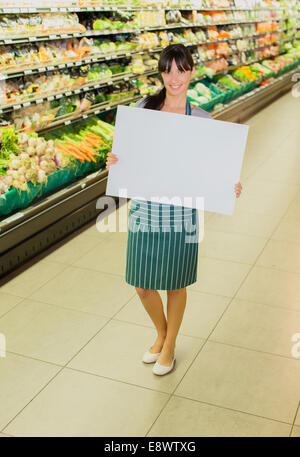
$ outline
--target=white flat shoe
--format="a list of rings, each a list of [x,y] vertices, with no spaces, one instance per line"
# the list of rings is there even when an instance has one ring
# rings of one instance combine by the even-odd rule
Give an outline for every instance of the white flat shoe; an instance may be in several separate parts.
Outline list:
[[[162,352],[156,353],[152,353],[148,350],[149,351],[146,351],[142,358],[142,361],[146,363],[153,363],[157,361],[161,353]]]
[[[154,365],[152,370],[154,374],[159,375],[164,375],[168,373],[173,370],[176,358],[175,354],[171,365],[169,366],[162,365],[157,362],[159,361],[156,361],[155,365]]]

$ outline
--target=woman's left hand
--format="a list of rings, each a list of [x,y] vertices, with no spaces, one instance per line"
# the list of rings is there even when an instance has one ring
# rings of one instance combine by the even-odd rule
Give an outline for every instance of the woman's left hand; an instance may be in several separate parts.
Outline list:
[[[240,195],[242,190],[242,186],[240,182],[239,183],[235,185],[236,198],[238,198]]]

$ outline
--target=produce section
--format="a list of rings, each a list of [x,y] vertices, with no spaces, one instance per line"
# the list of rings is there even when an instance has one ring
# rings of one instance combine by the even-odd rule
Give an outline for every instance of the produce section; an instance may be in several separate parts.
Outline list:
[[[17,261],[14,249],[37,236],[37,223],[30,220],[41,217],[39,210],[53,214],[43,225],[40,218],[39,230],[49,231],[59,220],[63,228],[63,218],[71,218],[88,204],[87,219],[96,216],[95,199],[104,192],[107,175],[105,168],[105,158],[112,145],[116,107],[120,104],[133,104],[144,95],[156,93],[163,85],[157,69],[160,50],[172,43],[183,43],[190,48],[196,67],[195,76],[188,91],[188,97],[192,103],[212,113],[214,118],[240,122],[289,87],[300,62],[300,13],[299,2],[293,1],[202,0],[104,1],[65,0],[39,3],[33,0],[0,1],[0,135],[1,139],[0,160],[0,249],[5,259],[2,274],[10,270],[9,260],[13,251],[13,265],[25,259],[22,254]],[[21,224],[27,224],[28,230],[20,232]],[[54,210],[54,204],[65,208]]]

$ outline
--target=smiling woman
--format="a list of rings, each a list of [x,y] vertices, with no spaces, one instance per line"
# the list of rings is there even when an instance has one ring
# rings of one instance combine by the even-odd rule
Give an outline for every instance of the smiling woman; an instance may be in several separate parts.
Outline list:
[[[189,208],[150,201],[132,199],[129,217],[129,224],[126,259],[126,272],[125,279],[128,284],[135,286],[137,293],[156,328],[158,335],[156,341],[142,357],[142,361],[146,363],[156,362],[153,368],[153,374],[164,375],[173,369],[175,360],[175,343],[182,320],[186,303],[186,286],[197,281],[198,247],[199,235],[198,212],[196,208]],[[209,113],[196,106],[192,107],[187,97],[187,92],[191,78],[194,73],[194,62],[189,50],[183,44],[174,44],[167,47],[162,51],[158,65],[158,69],[164,81],[164,88],[157,94],[148,96],[136,103],[136,107],[180,114],[197,116],[213,119]],[[167,308],[168,322],[164,313],[163,304],[158,290],[166,290],[168,299]],[[108,167],[119,159],[111,154],[108,157]],[[201,147],[201,137],[195,147]],[[170,163],[170,173],[172,173],[172,163]],[[175,133],[180,136],[180,131]]]
[[[132,199],[129,220],[126,267],[126,282],[134,286],[145,308],[156,327],[158,336],[154,344],[144,355],[142,359],[145,363],[157,362],[153,368],[153,374],[164,375],[173,368],[175,359],[175,342],[181,323],[186,303],[186,286],[196,282],[197,276],[199,226],[198,221],[198,213],[196,209],[162,203]],[[187,98],[187,92],[191,78],[195,72],[193,59],[188,49],[183,44],[174,44],[165,48],[161,54],[158,67],[164,83],[163,89],[157,94],[146,97],[135,104],[141,108],[157,110],[186,115],[194,115],[202,117],[211,118],[210,114],[197,107],[192,107]],[[168,298],[168,325],[163,309],[163,305],[158,290],[166,290]],[[193,242],[186,241],[193,238]],[[170,174],[172,169],[170,163]]]

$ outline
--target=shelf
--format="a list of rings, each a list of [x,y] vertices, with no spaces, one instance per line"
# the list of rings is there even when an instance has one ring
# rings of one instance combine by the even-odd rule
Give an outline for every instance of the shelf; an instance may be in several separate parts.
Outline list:
[[[17,68],[13,70],[8,70],[2,69],[2,73],[0,73],[0,81],[17,77],[26,76],[33,74],[37,74],[58,69],[69,68],[99,62],[125,58],[133,56],[137,54],[149,54],[162,51],[162,46],[157,48],[154,48],[129,52],[105,54],[93,55],[93,56],[77,60],[73,60],[66,62],[51,62],[51,64],[47,63],[35,66],[30,66],[23,68]],[[271,33],[272,32],[263,32],[256,34],[236,37],[234,38],[222,38],[214,40],[207,40],[203,42],[191,43],[186,43],[185,46],[199,46],[209,44],[231,41],[235,41],[243,39],[249,39],[254,38]],[[276,33],[280,33],[278,30]]]
[[[37,8],[23,7],[17,8],[11,7],[0,8],[0,14],[24,14],[65,12],[75,13],[86,12],[109,12],[120,11],[124,12],[131,11],[174,11],[178,10],[183,11],[225,11],[223,12],[230,11],[283,11],[287,8],[272,8],[268,7],[252,8],[235,8],[237,7],[222,8],[214,7],[216,8],[207,7],[209,8],[181,7],[154,7],[149,6],[145,7],[132,7],[119,5],[121,6],[85,7],[59,7]]]
[[[61,98],[80,94],[100,88],[105,87],[124,80],[126,81],[128,80],[137,78],[141,76],[149,76],[157,74],[157,70],[149,70],[141,74],[129,73],[122,74],[122,73],[115,75],[106,81],[92,81],[88,84],[76,89],[69,89],[50,94],[40,95],[33,99],[28,99],[18,102],[6,105],[0,105],[0,115],[9,112],[18,110],[22,108],[41,103],[44,101],[50,101],[57,100]]]
[[[34,129],[38,132],[45,132],[65,125],[69,125],[82,119],[86,119],[87,117],[99,114],[116,108],[119,104],[123,104],[132,102],[136,101],[143,96],[139,94],[133,97],[126,99],[119,100],[113,103],[114,102],[109,103],[105,102],[95,105],[93,105],[91,109],[85,112],[76,113],[70,116],[65,116],[61,119],[58,119],[50,124],[40,129]],[[245,63],[241,63],[233,66],[229,66],[225,69],[216,74],[225,74],[232,70],[236,69],[242,65],[249,65],[257,62],[263,59],[259,58]],[[147,75],[153,75],[158,74],[157,70],[153,71],[139,75],[135,77]],[[203,79],[207,76],[205,75],[201,78],[196,78],[199,80]],[[273,57],[277,55],[270,56],[265,58]],[[198,63],[203,62],[199,60]]]
[[[138,33],[146,31],[167,30],[171,30],[179,28],[196,28],[227,25],[234,24],[246,24],[262,22],[280,22],[281,19],[266,20],[260,19],[255,20],[237,21],[231,21],[218,23],[206,24],[171,24],[149,27],[143,27],[136,29],[108,30],[97,31],[93,30],[89,30],[85,32],[72,31],[60,33],[49,33],[32,35],[30,36],[24,35],[8,37],[0,37],[0,45],[18,44],[27,43],[25,44],[43,41],[58,40],[72,38],[94,37],[98,36],[107,35]],[[276,32],[278,30],[270,30],[264,33]]]

